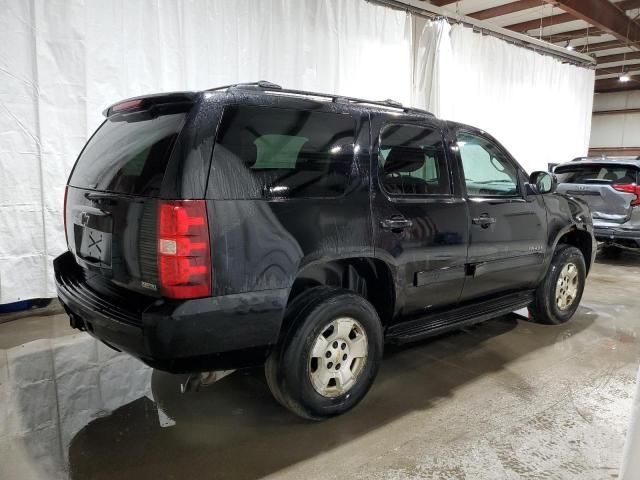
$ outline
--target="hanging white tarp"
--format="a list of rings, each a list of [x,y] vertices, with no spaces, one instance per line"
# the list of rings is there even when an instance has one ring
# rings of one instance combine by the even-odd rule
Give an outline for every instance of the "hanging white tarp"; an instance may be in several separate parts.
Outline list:
[[[587,151],[593,73],[488,37],[442,22],[419,22],[406,12],[357,0],[193,0],[159,2],[155,0],[0,0],[0,143],[0,303],[54,295],[51,261],[66,248],[62,222],[63,190],[71,168],[82,146],[102,120],[100,112],[108,105],[123,98],[160,91],[195,90],[232,83],[264,79],[289,87],[378,99],[389,98],[434,109],[441,116],[478,125],[496,135],[528,169],[541,168],[549,161],[560,161]]]
[[[26,0],[0,0],[0,229],[0,304],[30,297],[54,296],[51,261],[66,249],[62,214],[64,187],[71,168],[84,143],[101,122],[101,111],[108,105],[123,98],[162,91],[203,89],[226,84],[266,79],[288,87],[375,98],[394,98],[407,103],[411,90],[411,43],[409,18],[406,13],[361,1],[345,0],[194,0],[159,2],[155,0],[117,1]]]
[[[414,77],[417,93],[415,99],[442,118],[470,124],[488,131],[504,145],[528,171],[546,170],[549,163],[560,163],[588,153],[595,74],[594,70],[563,63],[559,60],[478,32],[459,24],[451,26],[444,21],[422,21],[416,20],[416,28],[420,33],[417,37]]]

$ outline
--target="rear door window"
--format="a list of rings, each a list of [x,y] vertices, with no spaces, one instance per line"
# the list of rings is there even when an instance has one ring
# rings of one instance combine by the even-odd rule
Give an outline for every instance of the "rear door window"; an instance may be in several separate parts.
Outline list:
[[[89,141],[78,160],[70,178],[69,184],[74,187],[136,195],[153,196],[159,192],[172,148],[185,122],[186,113],[177,113],[153,117],[144,113],[134,115],[116,116],[106,120]]]
[[[215,144],[208,188],[210,198],[231,199],[254,198],[295,198],[336,197],[344,194],[349,181],[354,152],[355,121],[351,115],[321,112],[249,106],[234,106],[225,108]]]
[[[442,134],[438,128],[412,125],[393,124],[385,127],[381,134],[379,157],[381,172],[379,176],[382,187],[388,194],[393,195],[413,196],[420,195],[449,195],[451,190]]]
[[[554,172],[557,175],[559,183],[586,184],[590,183],[599,184],[628,184],[637,183],[637,170],[634,166],[617,165],[613,164],[609,165],[605,164],[590,164],[588,165],[569,165],[557,167]]]

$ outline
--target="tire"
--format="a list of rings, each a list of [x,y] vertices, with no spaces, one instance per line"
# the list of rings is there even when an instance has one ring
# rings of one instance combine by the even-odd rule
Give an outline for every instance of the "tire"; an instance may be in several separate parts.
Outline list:
[[[279,343],[269,356],[265,364],[265,375],[269,389],[277,402],[284,407],[289,409],[286,399],[282,393],[276,379],[279,362],[277,360],[279,348],[283,338],[287,337],[296,326],[296,322],[299,317],[300,312],[307,304],[320,297],[334,292],[334,288],[323,286],[317,286],[308,289],[299,295],[287,306],[284,318],[283,329]]]
[[[350,291],[325,287],[317,287],[304,294],[303,298],[296,298],[287,312],[286,328],[278,344],[267,360],[265,367],[265,373],[269,387],[276,400],[295,414],[305,419],[321,420],[345,413],[359,403],[369,390],[376,376],[383,354],[383,335],[381,323],[375,308],[364,298]],[[311,355],[314,349],[323,355]]]
[[[534,322],[544,324],[562,324],[569,320],[574,314],[578,307],[583,293],[586,276],[586,269],[583,255],[577,248],[569,245],[560,245],[556,249],[548,271],[543,281],[537,288],[534,301],[529,307],[530,316]]]

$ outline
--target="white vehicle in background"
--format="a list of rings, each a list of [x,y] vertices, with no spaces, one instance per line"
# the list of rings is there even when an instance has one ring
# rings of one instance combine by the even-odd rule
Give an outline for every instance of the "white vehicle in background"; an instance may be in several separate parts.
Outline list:
[[[554,171],[558,179],[558,191],[584,200],[591,208],[596,239],[604,243],[603,253],[616,255],[623,249],[640,249],[640,157],[583,157],[557,166]]]

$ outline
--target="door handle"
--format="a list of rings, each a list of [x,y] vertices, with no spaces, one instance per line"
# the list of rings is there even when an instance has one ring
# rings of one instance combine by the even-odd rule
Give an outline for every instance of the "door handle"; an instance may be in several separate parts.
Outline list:
[[[491,224],[495,224],[496,223],[496,219],[488,216],[487,214],[484,214],[479,217],[473,218],[472,220],[472,224],[481,226],[483,228],[488,228]]]
[[[380,223],[381,227],[386,230],[398,231],[409,228],[413,225],[413,222],[401,216],[393,216],[390,218],[381,220]]]

